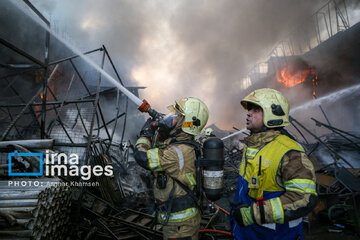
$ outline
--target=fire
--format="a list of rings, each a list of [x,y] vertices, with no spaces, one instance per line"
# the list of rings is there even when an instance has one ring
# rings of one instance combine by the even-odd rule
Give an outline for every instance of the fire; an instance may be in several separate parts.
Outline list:
[[[316,95],[316,89],[318,85],[318,77],[316,74],[315,76],[312,80],[313,90],[313,100],[315,100],[317,96]]]
[[[314,75],[315,73],[313,68],[306,69],[301,71],[296,71],[296,72],[291,68],[284,67],[284,68],[279,71],[278,69],[276,73],[277,80],[278,82],[283,84],[286,87],[290,88],[303,82],[304,82],[309,75]]]
[[[57,82],[60,80],[62,73],[58,70],[54,75],[52,80],[49,82],[48,86],[56,95],[57,93],[56,89],[57,91],[56,85],[58,85],[61,83]],[[44,79],[44,74],[43,70],[41,70],[35,72],[35,81],[38,85],[39,87],[42,86]],[[46,99],[47,101],[51,100],[55,100],[54,99],[48,90],[48,94],[46,94]],[[50,67],[48,72],[47,73],[46,79],[49,78],[52,71],[54,67]],[[40,97],[42,99],[44,99],[43,93],[41,90]]]

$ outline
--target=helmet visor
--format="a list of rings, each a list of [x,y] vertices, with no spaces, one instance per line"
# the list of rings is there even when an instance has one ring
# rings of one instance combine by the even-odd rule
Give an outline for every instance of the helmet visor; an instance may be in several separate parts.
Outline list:
[[[174,114],[170,114],[172,115],[167,115],[164,119],[159,122],[159,125],[166,128],[171,129],[175,127],[178,121],[178,115]]]

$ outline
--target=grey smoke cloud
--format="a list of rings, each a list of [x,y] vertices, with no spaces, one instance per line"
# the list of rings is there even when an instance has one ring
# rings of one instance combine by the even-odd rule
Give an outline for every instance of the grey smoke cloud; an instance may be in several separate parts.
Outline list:
[[[253,65],[270,52],[271,48],[318,8],[324,1],[273,0],[241,1],[230,0],[216,1],[170,1],[110,0],[104,1],[86,0],[52,0],[45,1],[33,0],[34,5],[47,14],[54,21],[56,26],[62,29],[84,50],[94,49],[104,44],[108,49],[127,86],[147,86],[147,89],[140,91],[141,97],[146,98],[156,110],[166,111],[166,106],[172,104],[176,98],[190,96],[199,97],[209,106],[210,114],[209,124],[215,123],[222,128],[229,129],[235,125],[242,129],[239,100],[249,93],[241,90],[241,80]]]

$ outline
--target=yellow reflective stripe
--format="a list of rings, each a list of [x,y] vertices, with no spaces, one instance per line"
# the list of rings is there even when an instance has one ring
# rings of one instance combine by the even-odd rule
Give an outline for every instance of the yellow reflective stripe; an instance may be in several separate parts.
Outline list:
[[[254,148],[247,148],[246,153],[246,155],[253,158],[254,157],[255,157],[259,150]]]
[[[280,199],[281,198],[272,198],[274,199],[270,199],[270,201],[273,213],[273,218],[275,223],[278,223],[283,224],[284,222],[284,215],[282,205]]]
[[[189,219],[193,217],[198,213],[198,209],[196,208],[190,208],[182,211],[171,213],[168,222],[181,222]],[[165,221],[166,219],[166,213],[164,213],[160,212],[158,218],[161,221]]]
[[[147,139],[148,138],[142,137],[138,139],[136,143],[136,147],[138,144],[145,144],[149,147],[151,147],[151,142]]]
[[[196,179],[195,181],[194,177],[192,173],[187,173],[186,176],[191,184],[192,186],[196,185]]]
[[[151,149],[147,151],[147,155],[149,163],[150,170],[155,171],[162,171],[161,165],[160,164],[158,152],[158,148],[154,148],[156,149]]]
[[[294,179],[287,181],[284,183],[286,191],[296,191],[304,193],[310,193],[316,195],[317,195],[316,189],[316,185],[314,182],[314,181],[307,179]]]

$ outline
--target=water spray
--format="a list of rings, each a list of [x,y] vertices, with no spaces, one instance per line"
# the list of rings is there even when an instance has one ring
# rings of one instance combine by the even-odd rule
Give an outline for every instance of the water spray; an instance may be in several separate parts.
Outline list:
[[[324,103],[325,102],[333,102],[352,94],[355,92],[360,90],[360,84],[354,86],[337,91],[317,99],[314,101],[312,100],[305,103],[301,105],[296,107],[290,111],[290,114],[294,113],[297,111],[316,105],[320,105]],[[238,131],[227,136],[222,138],[221,140],[224,140],[237,135],[246,131],[246,128],[245,128]]]
[[[244,132],[248,129],[244,128],[236,132],[222,138],[220,139],[223,140],[224,140],[239,134]]]
[[[127,89],[123,86],[109,74],[105,71],[92,60],[88,56],[84,55],[81,51],[74,46],[67,42],[60,36],[54,32],[51,28],[34,16],[25,11],[20,7],[13,3],[14,5],[32,19],[47,31],[58,40],[66,46],[75,53],[87,63],[94,68],[100,73],[111,83],[116,87],[133,102],[137,105],[139,110],[142,112],[148,112],[152,118],[157,119],[161,116],[158,112],[151,108],[149,103],[144,99],[143,101],[141,100]]]

